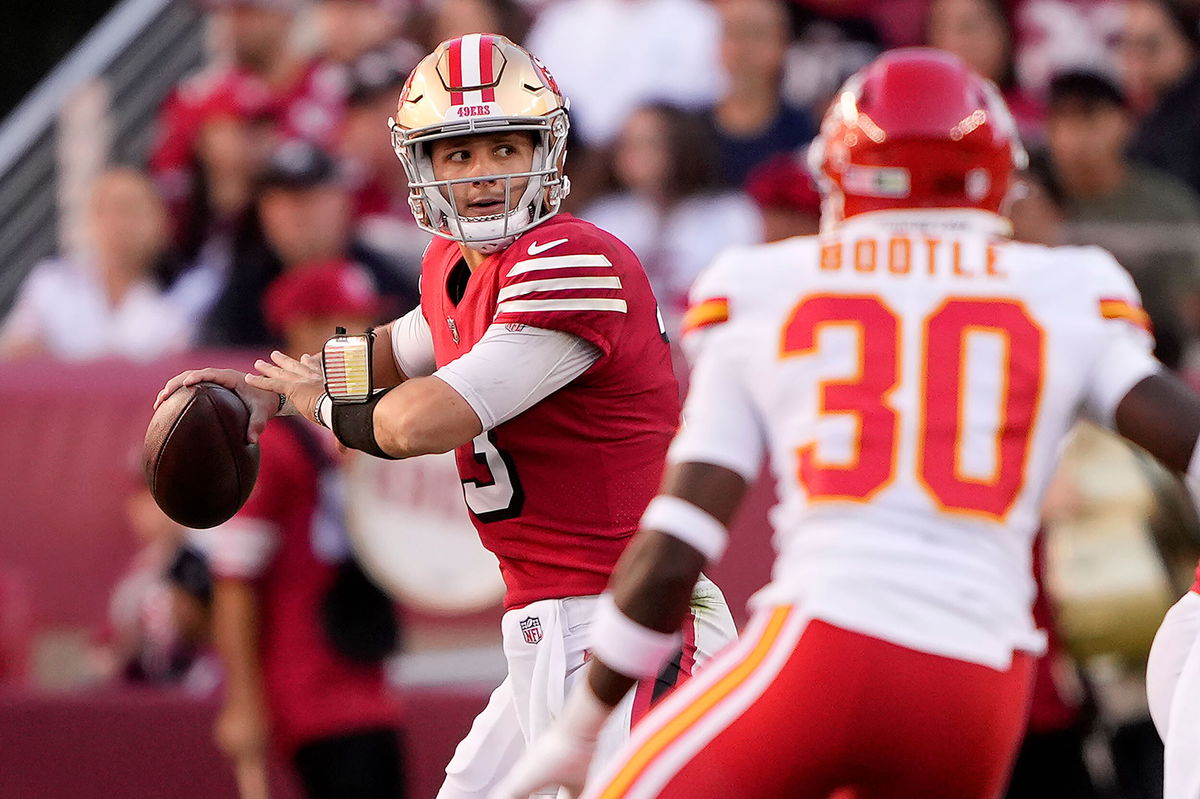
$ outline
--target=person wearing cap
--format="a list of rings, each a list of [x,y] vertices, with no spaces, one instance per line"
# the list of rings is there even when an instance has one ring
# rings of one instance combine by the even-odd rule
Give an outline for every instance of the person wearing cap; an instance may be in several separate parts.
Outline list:
[[[230,346],[255,346],[277,342],[264,317],[261,302],[266,288],[278,275],[351,259],[371,273],[390,310],[404,310],[415,304],[417,295],[413,282],[385,256],[353,238],[351,215],[351,198],[337,163],[325,150],[299,139],[285,142],[272,155],[257,185],[255,208],[266,250],[251,249],[233,263],[225,289],[206,320],[201,338],[208,344]]]
[[[262,763],[272,751],[291,762],[308,799],[396,799],[404,795],[398,735],[399,709],[386,684],[382,661],[387,646],[365,653],[332,636],[328,615],[336,593],[350,581],[361,588],[363,578],[350,556],[337,485],[341,478],[341,461],[330,435],[297,419],[280,418],[268,425],[261,438],[261,461],[254,492],[235,518],[198,537],[213,574],[213,642],[226,667],[225,701],[215,726],[216,741],[243,774],[247,763]],[[351,262],[333,261],[306,269],[286,272],[271,283],[264,300],[266,319],[291,354],[316,350],[337,324],[357,329],[372,323],[382,304],[369,273]],[[392,604],[375,589],[372,606],[342,606],[343,615],[373,619],[386,629]]]
[[[1193,337],[1199,332],[1194,321],[1190,331],[1181,329],[1184,309],[1195,304],[1200,292],[1200,254],[1194,245],[1200,234],[1200,200],[1176,177],[1131,161],[1125,153],[1136,121],[1124,94],[1112,80],[1095,72],[1075,71],[1058,74],[1050,83],[1047,140],[1052,168],[1063,190],[1068,239],[1073,243],[1099,245],[1113,252],[1134,278],[1158,335],[1157,356],[1170,367],[1179,365],[1179,336]]]
[[[159,113],[156,139],[150,158],[150,167],[174,214],[177,241],[185,241],[189,216],[203,200],[192,195],[204,185],[197,163],[205,122],[213,117],[214,104],[221,106],[229,119],[265,121],[270,132],[279,139],[300,138],[328,147],[333,143],[344,109],[344,89],[339,67],[319,59],[304,59],[292,48],[291,39],[295,17],[304,4],[301,0],[195,0],[213,18],[227,61],[215,62],[186,78],[169,94]]]
[[[422,252],[429,242],[429,234],[417,228],[407,202],[408,184],[403,167],[395,156],[388,138],[379,134],[379,120],[387,118],[394,110],[395,99],[421,54],[411,42],[397,41],[363,54],[348,67],[348,105],[336,152],[343,167],[353,196],[353,216],[357,236],[374,249],[390,255],[402,266],[409,266],[417,270]]]
[[[356,61],[365,53],[385,47],[397,39],[403,19],[413,3],[409,0],[320,0],[314,9],[319,33],[321,54],[331,61],[352,68]]]

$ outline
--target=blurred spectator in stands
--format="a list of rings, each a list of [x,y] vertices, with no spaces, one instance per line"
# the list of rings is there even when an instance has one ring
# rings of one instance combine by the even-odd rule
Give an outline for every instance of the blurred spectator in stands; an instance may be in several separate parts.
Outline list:
[[[207,532],[204,541],[214,579],[213,638],[227,671],[225,701],[214,730],[217,742],[241,772],[260,773],[269,748],[291,760],[309,799],[395,799],[404,795],[398,736],[398,707],[387,689],[382,662],[396,646],[397,628],[391,601],[368,581],[351,557],[345,529],[341,466],[332,435],[295,417],[279,417],[270,423],[261,437],[261,463],[254,493],[233,519]],[[284,350],[295,357],[319,351],[335,325],[361,331],[375,320],[381,307],[365,272],[352,264],[334,262],[280,275],[266,294],[266,316],[285,342]]]
[[[108,626],[102,644],[92,652],[93,676],[115,678],[134,683],[161,684],[180,684],[201,694],[211,691],[217,681],[213,665],[202,657],[208,635],[207,606],[210,597],[201,586],[186,591],[172,573],[183,574],[188,568],[186,561],[197,557],[192,551],[183,549],[184,531],[160,510],[146,487],[138,464],[136,484],[131,486],[126,501],[126,518],[141,547],[113,590],[109,603]]]
[[[837,21],[841,24],[855,26],[868,25],[879,31],[881,44],[887,47],[909,46],[919,44],[922,38],[921,21],[927,0],[795,0],[796,4],[823,18]]]
[[[852,19],[832,20],[810,14],[799,14],[797,5],[789,4],[789,9],[794,15],[798,14],[803,18],[796,28],[798,35],[787,53],[782,84],[782,96],[795,107],[805,108],[814,120],[821,119],[830,100],[847,78],[870,62],[879,52],[882,46],[878,31],[872,24]]]
[[[702,117],[670,105],[654,104],[635,110],[622,129],[611,154],[610,168],[613,190],[586,209],[582,216],[616,235],[633,249],[646,269],[670,333],[677,332],[677,321],[685,306],[687,293],[696,275],[725,247],[762,241],[762,217],[746,195],[721,189],[712,135]]]
[[[384,47],[399,36],[404,9],[404,0],[320,0],[315,8],[320,41],[320,52],[327,60],[344,65],[352,65],[362,54]]]
[[[1042,152],[1032,152],[1028,168],[1016,178],[1011,205],[1008,215],[1012,223],[1012,235],[1015,240],[1048,246],[1058,246],[1066,243],[1066,198],[1047,157]]]
[[[1015,61],[1018,78],[1023,89],[1039,100],[1045,97],[1051,79],[1062,71],[1085,68],[1109,72],[1115,68],[1117,40],[1125,18],[1125,0],[1017,0],[1011,3],[1006,1],[1010,18],[1015,21],[1016,40]]]
[[[721,60],[729,78],[723,98],[706,114],[715,132],[722,178],[727,186],[741,187],[756,166],[772,156],[807,143],[816,132],[805,110],[793,106],[780,96],[784,62],[790,40],[790,21],[783,0],[724,0],[719,7],[722,19]]]
[[[517,42],[522,42],[528,32],[531,20],[527,2],[520,0],[439,0],[426,6],[414,17],[411,28],[415,39],[423,44],[422,53],[428,52],[442,41],[473,33],[497,33]]]
[[[417,289],[409,276],[386,257],[354,239],[351,218],[352,198],[335,161],[325,151],[299,139],[282,144],[273,154],[260,181],[254,209],[268,250],[244,252],[233,264],[227,286],[203,325],[202,340],[209,344],[224,346],[268,346],[278,341],[267,328],[261,304],[268,285],[282,273],[294,272],[349,259],[368,269],[388,302],[385,314],[402,313],[417,302]]]
[[[1124,85],[1135,107],[1145,110],[1130,148],[1132,158],[1169,173],[1184,181],[1195,191],[1200,193],[1200,37],[1196,9],[1162,0],[1132,0],[1128,5],[1125,27],[1121,34],[1119,48]]]
[[[118,166],[102,173],[92,186],[87,209],[87,249],[77,257],[55,257],[36,265],[23,283],[13,308],[0,327],[0,357],[10,358],[43,354],[67,360],[81,360],[112,356],[148,360],[187,348],[193,335],[194,321],[164,295],[154,278],[154,270],[168,250],[166,212],[153,183],[140,171]]]
[[[198,177],[197,146],[214,97],[227,99],[239,116],[249,107],[281,138],[301,138],[330,147],[339,126],[344,104],[344,85],[338,65],[303,58],[290,46],[294,20],[303,0],[196,0],[211,12],[228,63],[222,58],[182,82],[166,100],[160,112],[156,142],[150,160],[151,169],[172,210],[177,236],[183,233],[188,204]]]
[[[195,139],[186,200],[180,207],[183,216],[176,220],[177,274],[166,274],[172,299],[184,306],[193,317],[199,319],[207,315],[229,278],[232,262],[247,250],[262,249],[261,235],[253,223],[250,212],[256,181],[275,143],[275,132],[265,94],[239,92],[231,85],[224,90],[211,93],[195,109]]]
[[[420,258],[431,236],[417,227],[408,203],[408,179],[393,148],[386,122],[395,112],[397,98],[408,74],[422,54],[407,43],[399,43],[361,55],[349,69],[348,111],[339,142],[338,154],[354,197],[353,217],[357,236],[365,244],[390,257],[400,266],[419,271]],[[410,279],[415,283],[418,276],[414,271]]]
[[[1053,168],[1064,193],[1069,238],[1072,243],[1100,245],[1110,250],[1134,277],[1158,334],[1158,356],[1169,365],[1178,365],[1180,355],[1165,348],[1176,330],[1186,339],[1195,335],[1194,307],[1200,284],[1200,202],[1188,187],[1171,176],[1128,161],[1125,153],[1135,120],[1118,86],[1096,73],[1072,72],[1059,75],[1051,83],[1047,138]],[[1191,331],[1185,335],[1180,329],[1181,317],[1188,321]]]
[[[588,146],[611,144],[634,109],[648,102],[665,102],[692,109],[709,106],[723,95],[724,82],[719,55],[720,19],[715,9],[703,0],[560,0],[547,6],[532,26],[526,41],[529,50],[545,62],[554,65],[554,75],[571,102],[572,131]]]
[[[745,191],[757,206],[763,218],[764,241],[776,241],[793,236],[815,234],[819,229],[821,199],[806,162],[808,147],[804,146],[788,153],[777,155],[755,169],[747,179]]]
[[[1045,110],[1018,86],[1014,58],[1015,39],[1013,22],[1009,8],[1003,0],[931,0],[926,19],[926,41],[928,45],[948,51],[960,57],[977,72],[992,81],[1000,88],[1026,143],[1040,139]]]

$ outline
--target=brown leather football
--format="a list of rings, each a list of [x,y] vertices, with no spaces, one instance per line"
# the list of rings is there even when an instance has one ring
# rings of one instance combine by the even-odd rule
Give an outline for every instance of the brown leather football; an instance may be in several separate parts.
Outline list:
[[[246,441],[250,411],[235,392],[214,383],[201,383],[178,389],[160,405],[151,420],[145,436],[143,459],[148,485],[159,507],[174,521],[189,528],[209,528],[227,521],[242,507],[253,489],[259,468],[259,447]]]

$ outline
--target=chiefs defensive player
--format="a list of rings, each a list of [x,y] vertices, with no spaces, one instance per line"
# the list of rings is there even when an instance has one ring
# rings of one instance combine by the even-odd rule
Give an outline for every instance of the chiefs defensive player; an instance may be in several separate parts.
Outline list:
[[[1001,794],[1024,726],[1034,655],[1044,646],[1031,615],[1034,588],[1030,560],[1040,503],[1064,437],[1081,413],[1115,429],[1194,481],[1200,480],[1200,399],[1160,369],[1132,281],[1109,254],[1097,248],[1049,248],[1010,241],[1001,209],[1014,171],[1024,161],[1014,125],[994,86],[942,51],[913,49],[888,52],[848,81],[831,105],[811,155],[824,197],[822,234],[728,252],[695,284],[685,343],[696,357],[684,427],[673,442],[664,490],[651,504],[598,612],[589,677],[569,698],[562,718],[533,746],[498,796],[521,797],[549,782],[579,789],[597,725],[634,679],[658,668],[686,606],[689,581],[726,546],[726,526],[762,460],[769,459],[782,500],[773,518],[778,554],[771,581],[753,600],[755,615],[740,641],[649,714],[625,749],[584,794],[588,797],[723,797],[989,799]]]
[[[455,450],[467,505],[483,542],[498,558],[507,589],[502,627],[509,674],[458,749],[439,797],[485,797],[537,733],[561,712],[562,699],[587,657],[585,636],[597,600],[660,480],[665,453],[679,420],[678,390],[654,296],[639,261],[627,247],[602,229],[558,211],[569,187],[563,168],[568,127],[567,104],[547,69],[527,52],[501,36],[474,34],[444,42],[418,64],[405,85],[391,127],[396,151],[409,176],[410,203],[418,224],[436,236],[422,259],[421,307],[375,331],[373,361],[376,386],[394,387],[356,405],[331,403],[315,359],[295,361],[279,353],[257,364],[259,376],[203,369],[170,380],[161,397],[180,386],[212,379],[237,390],[252,408],[251,437],[280,409],[296,411],[332,429],[344,445],[381,457],[398,458]],[[632,695],[602,734],[601,748],[613,749],[625,738],[632,718],[708,653],[734,635],[732,619],[716,586],[701,578],[692,580],[698,608],[676,627],[676,663]]]

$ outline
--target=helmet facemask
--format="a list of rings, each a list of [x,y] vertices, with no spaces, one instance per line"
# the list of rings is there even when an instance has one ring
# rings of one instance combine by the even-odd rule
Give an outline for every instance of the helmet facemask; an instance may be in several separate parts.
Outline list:
[[[486,254],[504,249],[517,237],[559,212],[563,199],[569,194],[570,184],[563,171],[569,122],[564,107],[542,117],[496,117],[476,118],[406,131],[390,120],[394,149],[406,172],[410,189],[409,202],[418,226],[434,235],[456,241]],[[515,131],[533,132],[535,139],[531,169],[522,172],[439,180],[435,177],[430,144],[439,139]],[[488,182],[503,183],[505,211],[493,215],[474,217],[460,213],[453,189],[456,184]],[[514,205],[513,196],[519,189],[521,194]],[[518,188],[521,181],[527,181],[523,189]]]

